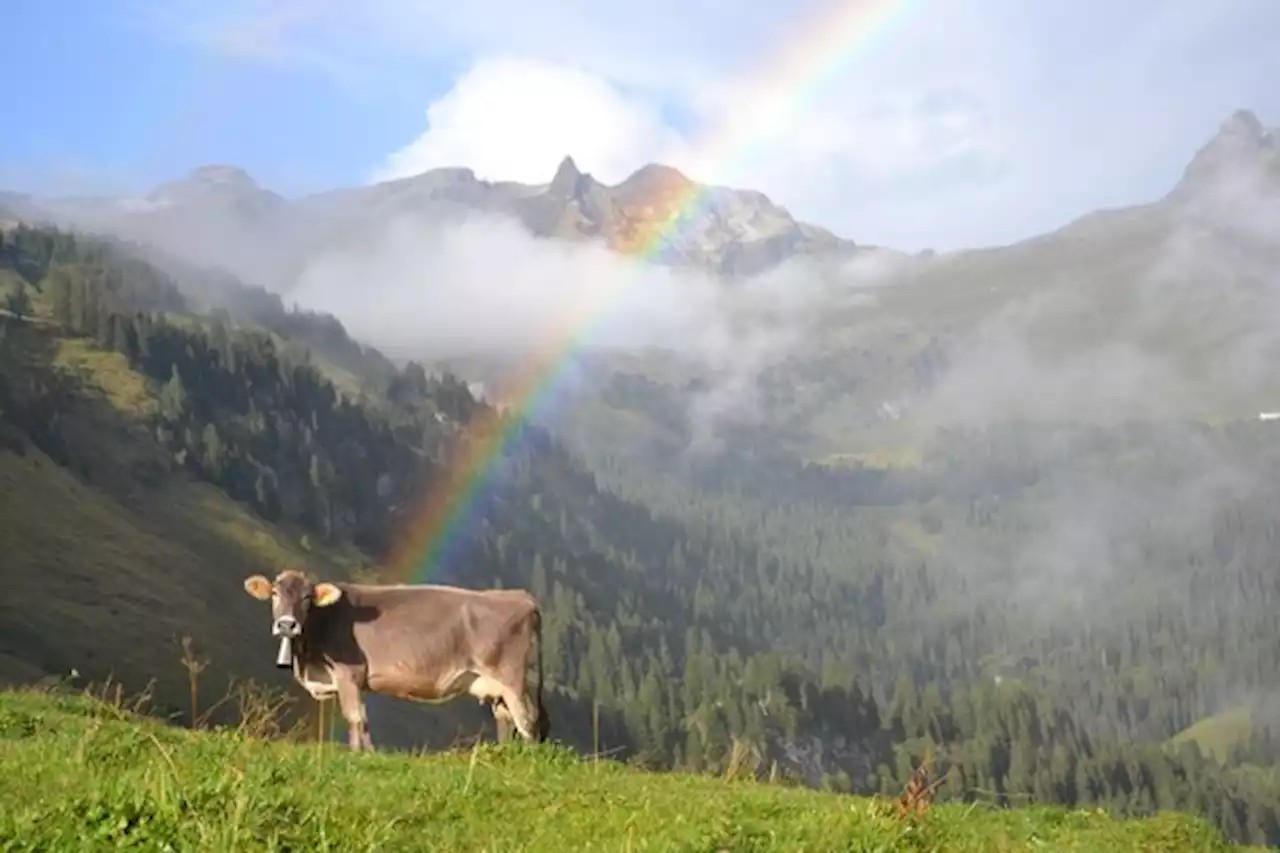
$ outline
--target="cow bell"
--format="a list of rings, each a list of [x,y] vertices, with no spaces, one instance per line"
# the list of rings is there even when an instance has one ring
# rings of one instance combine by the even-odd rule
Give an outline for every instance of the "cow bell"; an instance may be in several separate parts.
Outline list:
[[[281,668],[290,668],[293,662],[292,643],[291,639],[287,637],[281,637],[279,643],[278,651],[276,661],[276,665]]]

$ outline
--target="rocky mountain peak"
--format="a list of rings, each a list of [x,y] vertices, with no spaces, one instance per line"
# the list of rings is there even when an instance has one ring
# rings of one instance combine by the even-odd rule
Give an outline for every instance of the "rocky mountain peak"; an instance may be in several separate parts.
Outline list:
[[[232,187],[240,189],[255,190],[260,189],[259,183],[243,169],[234,165],[220,164],[208,164],[193,169],[186,178],[186,182],[214,186]]]
[[[690,190],[695,183],[674,167],[651,163],[643,166],[615,187],[615,191],[624,204],[644,204]]]
[[[260,212],[273,208],[283,203],[283,199],[275,193],[263,188],[244,170],[236,166],[220,164],[212,164],[194,168],[186,177],[162,184],[154,189],[145,199],[149,202],[162,205],[202,203],[213,202],[232,205]]]
[[[579,184],[585,176],[579,169],[571,156],[565,156],[558,167],[548,190],[550,194],[562,197],[571,197],[578,194]]]
[[[1246,109],[1238,109],[1224,122],[1218,135],[1241,135],[1251,138],[1255,143],[1264,141],[1268,133],[1254,112]]]
[[[1280,147],[1275,134],[1267,129],[1252,111],[1242,109],[1236,111],[1223,122],[1216,133],[1196,152],[1172,194],[1177,199],[1195,197],[1238,179],[1251,183],[1266,178],[1268,172],[1273,172],[1280,159]]]

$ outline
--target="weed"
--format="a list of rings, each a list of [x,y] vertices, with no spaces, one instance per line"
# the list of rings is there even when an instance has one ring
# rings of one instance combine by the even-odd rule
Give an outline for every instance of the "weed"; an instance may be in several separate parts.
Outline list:
[[[932,769],[932,757],[928,754],[920,765],[916,767],[908,781],[903,793],[898,799],[898,816],[903,819],[910,815],[923,816],[932,804],[937,788],[947,779],[943,775],[930,784],[928,768]]]
[[[198,684],[200,675],[208,665],[209,661],[198,657],[194,648],[194,642],[190,635],[183,635],[181,642],[183,653],[181,662],[188,675],[190,702],[190,723],[192,728],[199,728],[198,705]]]

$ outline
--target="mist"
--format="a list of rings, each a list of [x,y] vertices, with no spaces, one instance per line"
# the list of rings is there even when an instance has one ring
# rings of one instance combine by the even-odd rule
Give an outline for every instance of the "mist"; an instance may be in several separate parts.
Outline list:
[[[519,222],[503,216],[473,212],[449,223],[402,214],[360,240],[326,248],[308,258],[288,296],[305,308],[334,314],[355,337],[404,358],[494,357],[545,362],[570,354],[619,354],[658,350],[677,358],[703,381],[703,389],[688,399],[690,421],[698,446],[711,441],[723,420],[750,420],[757,412],[756,380],[761,372],[786,357],[813,327],[822,300],[837,298],[840,286],[805,262],[791,260],[765,273],[732,283],[700,271],[663,266],[620,255],[601,245],[535,238]],[[874,282],[876,271],[858,270],[858,281]]]
[[[985,268],[986,279],[956,284],[979,293],[993,285],[1013,294],[966,325],[947,329],[947,369],[914,395],[909,414],[915,435],[946,443],[949,429],[991,436],[973,447],[978,466],[989,473],[985,492],[1001,509],[997,528],[976,532],[963,526],[947,530],[944,560],[975,594],[1015,605],[1034,622],[1084,629],[1123,625],[1125,607],[1156,608],[1162,600],[1197,601],[1185,555],[1220,569],[1226,588],[1214,594],[1233,608],[1249,608],[1249,600],[1233,596],[1230,577],[1263,573],[1268,555],[1246,553],[1215,533],[1225,523],[1280,500],[1275,457],[1257,413],[1277,408],[1280,358],[1280,192],[1252,163],[1226,162],[1213,175],[1157,204],[1106,216],[1105,227],[1084,221]],[[928,286],[947,287],[948,261],[938,261]],[[1055,258],[1051,277],[1034,261]],[[1230,439],[1222,424],[1235,423]]]
[[[1249,407],[1267,408],[1267,392],[1277,390],[1275,365],[1280,362],[1280,211],[1280,197],[1249,166],[1226,169],[1195,194],[1111,220],[1105,234],[1094,233],[1061,263],[1051,284],[1020,275],[1012,263],[998,284],[1018,295],[955,337],[948,371],[917,406],[917,416],[935,426],[974,425],[1012,418],[1100,423],[1190,417],[1218,420],[1249,414]],[[1068,229],[1061,238],[1064,243],[1076,234]]]

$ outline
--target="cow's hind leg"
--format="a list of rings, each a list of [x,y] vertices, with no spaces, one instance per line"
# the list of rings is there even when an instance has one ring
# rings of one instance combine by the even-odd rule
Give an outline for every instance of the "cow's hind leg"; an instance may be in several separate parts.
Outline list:
[[[505,702],[501,697],[490,700],[490,705],[495,721],[497,738],[500,743],[510,740],[514,727],[513,717]]]
[[[508,689],[504,691],[502,699],[516,728],[524,739],[528,741],[538,741],[538,720],[531,703],[522,689]]]
[[[337,687],[339,706],[348,728],[348,747],[354,751],[374,749],[369,732],[365,703],[358,686],[346,678],[339,680]]]

